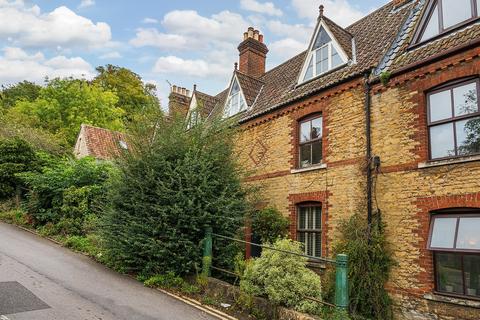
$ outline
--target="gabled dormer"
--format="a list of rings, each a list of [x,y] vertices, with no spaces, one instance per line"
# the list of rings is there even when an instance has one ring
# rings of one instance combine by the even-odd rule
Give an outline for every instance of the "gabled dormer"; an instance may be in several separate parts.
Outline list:
[[[194,85],[187,115],[186,119],[187,123],[187,129],[191,128],[200,122],[206,119],[213,109],[218,101],[219,100],[215,97],[202,92],[198,91],[196,85]]]
[[[415,34],[413,44],[422,43],[460,27],[479,18],[480,14],[480,0],[429,0],[426,5]]]
[[[190,102],[190,103],[186,119],[187,121],[187,129],[189,129],[196,125],[201,119],[198,108],[198,104],[195,92],[195,88]]]
[[[247,105],[245,97],[242,88],[238,79],[237,72],[235,72],[231,82],[224,108],[224,119],[235,115],[247,109]]]
[[[350,33],[336,24],[331,20],[324,16],[323,11],[323,6],[320,6],[320,12],[315,31],[309,45],[304,65],[298,80],[299,84],[303,83],[346,65],[350,62],[354,62],[355,58],[354,55],[355,45],[353,37]]]

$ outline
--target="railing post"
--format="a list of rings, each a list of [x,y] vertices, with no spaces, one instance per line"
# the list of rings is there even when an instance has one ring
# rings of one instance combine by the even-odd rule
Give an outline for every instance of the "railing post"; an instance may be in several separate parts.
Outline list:
[[[336,257],[336,271],[335,294],[335,304],[337,308],[343,310],[348,311],[349,301],[348,275],[348,256],[345,254],[338,254]]]
[[[211,275],[212,253],[212,229],[211,227],[207,227],[206,229],[204,241],[203,255],[202,262],[202,274],[205,276],[209,276]]]

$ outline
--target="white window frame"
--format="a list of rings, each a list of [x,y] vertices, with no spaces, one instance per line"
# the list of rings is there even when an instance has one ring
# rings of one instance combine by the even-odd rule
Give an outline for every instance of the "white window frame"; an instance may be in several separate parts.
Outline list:
[[[224,106],[224,112],[223,116],[224,118],[228,118],[240,113],[241,112],[247,110],[248,106],[239,81],[238,82],[238,77],[235,75],[232,80],[231,83],[228,95],[227,94],[227,99]],[[239,97],[236,108],[238,110],[234,113],[232,113],[232,107],[230,103],[228,102],[232,101],[232,97],[236,95],[240,96]],[[233,86],[236,81],[237,83],[239,88],[239,92],[232,95],[232,92]],[[241,100],[243,99],[244,104],[244,108],[240,110],[241,104]]]
[[[350,62],[347,55],[327,26],[321,21],[318,25],[312,38],[308,50],[308,54],[305,61],[297,83],[300,84],[310,81],[318,77],[331,71],[346,65]],[[317,73],[316,66],[316,55],[318,51],[326,46],[328,46],[328,70],[321,73]],[[327,33],[331,40],[331,41],[319,48],[313,49],[314,44],[317,37],[322,27]],[[343,62],[334,68],[332,68],[332,47],[335,49]],[[310,79],[305,79],[306,72],[307,72],[310,59],[312,59],[313,67],[313,75]]]
[[[189,108],[189,109],[186,120],[187,120],[187,129],[190,129],[196,125],[200,120],[200,118],[198,112],[198,106],[195,95],[193,95]],[[193,121],[193,116],[195,116],[195,121]]]

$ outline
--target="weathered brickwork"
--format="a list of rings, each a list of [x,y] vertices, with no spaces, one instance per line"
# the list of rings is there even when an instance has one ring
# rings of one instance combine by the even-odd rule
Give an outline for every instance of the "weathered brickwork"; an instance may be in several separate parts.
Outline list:
[[[376,84],[372,90],[371,120],[372,124],[372,154],[381,158],[380,171],[374,175],[374,206],[380,208],[388,225],[387,234],[393,246],[395,258],[398,263],[393,272],[388,288],[395,300],[398,319],[480,319],[480,308],[471,306],[461,306],[457,301],[441,302],[431,297],[434,286],[432,254],[426,248],[430,223],[430,211],[439,209],[457,207],[469,207],[480,208],[480,161],[441,165],[433,167],[423,166],[428,160],[428,140],[425,93],[434,87],[452,80],[480,74],[480,49],[476,48],[415,69],[392,78],[387,86]],[[323,255],[331,255],[332,244],[338,234],[338,222],[357,211],[366,212],[366,169],[365,152],[366,148],[363,79],[359,78],[243,124],[237,142],[239,161],[251,172],[247,182],[258,186],[266,203],[274,206],[291,219],[291,236],[296,238],[296,212],[298,203],[314,201],[321,203],[323,210]],[[323,163],[327,166],[312,170],[298,172],[298,121],[304,117],[317,113],[323,115]]]

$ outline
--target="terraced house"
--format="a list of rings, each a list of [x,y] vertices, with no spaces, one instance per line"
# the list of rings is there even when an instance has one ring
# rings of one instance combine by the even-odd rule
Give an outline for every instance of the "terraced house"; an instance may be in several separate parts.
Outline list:
[[[395,0],[348,27],[342,28],[328,18],[328,8],[320,8],[318,23],[305,52],[268,71],[264,70],[268,49],[261,34],[252,28],[245,33],[239,47],[239,61],[233,72],[228,89],[216,95],[207,95],[194,90],[192,99],[177,91],[172,92],[172,108],[184,108],[190,123],[210,117],[237,117],[241,131],[237,140],[239,159],[252,173],[247,182],[261,186],[266,204],[275,206],[291,219],[291,237],[304,243],[306,254],[330,257],[339,221],[357,212],[364,212],[366,220],[379,209],[388,225],[387,233],[398,263],[387,286],[396,304],[396,314],[399,319],[480,319],[480,112],[478,99],[480,66],[480,0]]]

